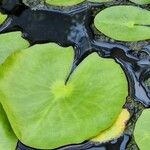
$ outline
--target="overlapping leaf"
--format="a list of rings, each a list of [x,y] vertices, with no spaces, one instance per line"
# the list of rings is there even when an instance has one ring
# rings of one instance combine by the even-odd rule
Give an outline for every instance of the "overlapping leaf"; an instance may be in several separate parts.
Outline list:
[[[132,6],[114,6],[105,9],[99,13],[98,14],[95,19],[95,24],[96,28],[107,36],[117,40],[124,41],[137,41],[150,39],[150,11],[136,7]]]
[[[112,60],[102,59],[95,53],[87,57],[78,67],[73,73],[68,83],[65,86],[65,81],[70,71],[74,56],[72,48],[63,48],[55,44],[36,45],[20,52],[8,59],[6,63],[1,68],[2,70],[0,82],[0,95],[2,99],[2,103],[5,110],[6,111],[11,124],[18,138],[26,145],[37,148],[46,149],[50,149],[69,144],[80,143],[95,136],[100,132],[110,127],[117,118],[121,111],[127,95],[128,89],[126,78],[121,68]]]

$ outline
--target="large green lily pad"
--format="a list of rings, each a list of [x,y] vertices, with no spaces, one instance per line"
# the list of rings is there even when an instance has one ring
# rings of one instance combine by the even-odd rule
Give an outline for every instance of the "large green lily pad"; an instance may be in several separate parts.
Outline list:
[[[150,4],[150,0],[129,0],[131,1],[138,4],[142,5],[146,4]]]
[[[134,133],[135,137],[135,139],[140,149],[141,150],[149,150],[150,146],[150,109],[146,109],[148,110],[144,110],[142,114],[138,120],[136,124]]]
[[[36,45],[20,52],[19,52],[8,59],[6,63],[0,68],[2,70],[0,80],[0,96],[2,99],[2,104],[6,112],[13,129],[17,136],[24,144],[34,148],[47,149],[51,149],[70,144],[80,143],[95,136],[112,125],[115,121],[120,113],[125,102],[128,91],[128,86],[126,78],[121,68],[114,60],[101,58],[95,53],[92,54],[85,59],[77,68],[74,72],[66,85],[64,83],[71,69],[74,55],[72,47],[64,48],[52,43],[48,44]]]
[[[47,3],[51,5],[60,6],[70,6],[78,4],[83,2],[86,0],[46,0],[46,4]]]
[[[96,28],[107,36],[112,38],[116,40],[125,41],[138,41],[143,40],[150,39],[150,11],[137,7],[131,6],[114,6],[105,9],[99,13],[98,14],[95,18],[95,24]]]

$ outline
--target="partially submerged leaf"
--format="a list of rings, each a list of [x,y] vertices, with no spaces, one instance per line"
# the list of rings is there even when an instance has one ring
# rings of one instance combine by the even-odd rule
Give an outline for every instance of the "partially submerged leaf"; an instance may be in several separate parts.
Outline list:
[[[9,58],[5,64],[1,68],[2,70],[0,82],[0,96],[2,99],[2,103],[5,110],[16,135],[24,144],[34,148],[47,149],[51,149],[70,144],[80,143],[95,136],[100,132],[110,127],[117,118],[120,113],[125,102],[128,91],[128,86],[126,78],[120,66],[113,60],[100,58],[98,54],[94,53],[87,57],[76,69],[73,73],[67,84],[65,86],[65,81],[70,71],[74,56],[72,47],[63,48],[53,43],[48,44],[36,45],[20,52]]]
[[[140,149],[141,150],[149,150],[150,146],[150,109],[146,109],[148,110],[144,110],[142,114],[138,120],[136,124],[134,133],[135,139]]]
[[[150,4],[150,0],[129,0],[131,1],[138,4],[142,5],[146,4]]]
[[[129,112],[125,109],[124,108],[115,122],[112,126],[101,133],[97,136],[95,138],[91,139],[91,141],[100,143],[104,143],[118,138],[122,135],[125,129],[127,121],[129,120],[130,116]]]
[[[13,132],[8,120],[6,115],[1,104],[0,105],[0,150],[15,150],[17,142],[17,139],[14,133],[15,132]]]
[[[143,40],[150,39],[150,11],[136,7],[132,6],[114,6],[107,8],[100,12],[95,18],[95,24],[96,28],[107,36],[112,38],[116,40],[125,41],[138,41]]]
[[[86,0],[46,0],[46,4],[47,3],[51,5],[60,6],[70,6],[78,4],[83,2]]]

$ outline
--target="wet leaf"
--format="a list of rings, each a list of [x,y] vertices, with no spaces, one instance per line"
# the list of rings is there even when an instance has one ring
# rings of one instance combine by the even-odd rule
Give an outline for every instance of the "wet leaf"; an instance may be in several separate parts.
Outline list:
[[[60,6],[70,6],[78,4],[83,2],[86,0],[46,0],[46,4],[47,3],[51,5]]]
[[[71,47],[67,48],[63,48],[55,44],[52,43],[48,44],[36,45],[20,52],[19,52],[8,59],[2,67],[1,65],[0,95],[2,99],[2,103],[5,111],[6,111],[11,124],[18,138],[27,146],[43,149],[51,149],[70,144],[80,143],[96,135],[100,132],[110,127],[117,118],[120,113],[125,102],[128,91],[128,86],[126,78],[121,68],[114,60],[101,58],[95,53],[92,54],[85,59],[77,68],[73,73],[70,79],[66,85],[64,83],[70,71],[73,60],[73,50]]]
[[[114,6],[105,9],[99,13],[98,14],[95,19],[95,24],[96,28],[107,36],[112,38],[116,40],[125,41],[138,41],[143,40],[150,39],[150,11],[142,9],[137,7],[131,6]]]
[[[124,108],[115,122],[111,127],[107,129],[91,140],[92,141],[98,143],[96,142],[101,143],[106,143],[106,142],[114,140],[120,137],[123,133],[125,129],[127,121],[129,120],[130,116],[129,112],[125,109]]]
[[[138,4],[142,5],[146,4],[150,4],[150,0],[129,0],[131,1]]]
[[[142,114],[139,118],[136,124],[134,133],[135,139],[140,149],[141,150],[149,150],[150,146],[150,109],[146,109],[148,110],[144,110]]]

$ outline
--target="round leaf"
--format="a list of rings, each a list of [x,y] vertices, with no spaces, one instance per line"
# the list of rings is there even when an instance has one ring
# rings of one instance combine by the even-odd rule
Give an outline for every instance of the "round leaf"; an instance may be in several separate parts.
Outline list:
[[[129,0],[131,1],[138,4],[142,5],[146,4],[150,4],[150,0]]]
[[[84,2],[84,0],[46,0],[46,4],[47,3],[51,5],[60,6],[70,6],[78,4]]]
[[[74,55],[71,47],[67,48],[63,48],[55,44],[51,43],[51,44],[36,45],[20,52],[8,59],[6,63],[1,67],[0,94],[2,98],[2,103],[17,137],[27,146],[43,149],[51,149],[70,144],[80,143],[95,136],[102,131],[110,127],[117,118],[120,113],[125,102],[128,91],[128,86],[126,78],[121,68],[114,60],[101,58],[95,53],[92,54],[85,59],[76,69],[73,73],[67,84],[65,86],[65,81],[71,69]]]
[[[149,150],[150,146],[150,109],[146,109],[148,110],[144,110],[142,114],[138,120],[136,124],[134,133],[135,137],[135,139],[140,149],[141,150]]]
[[[138,41],[143,40],[150,39],[150,11],[142,9],[137,7],[131,6],[114,6],[105,9],[99,13],[98,14],[95,19],[95,24],[96,28],[107,36],[116,40],[125,41]]]

